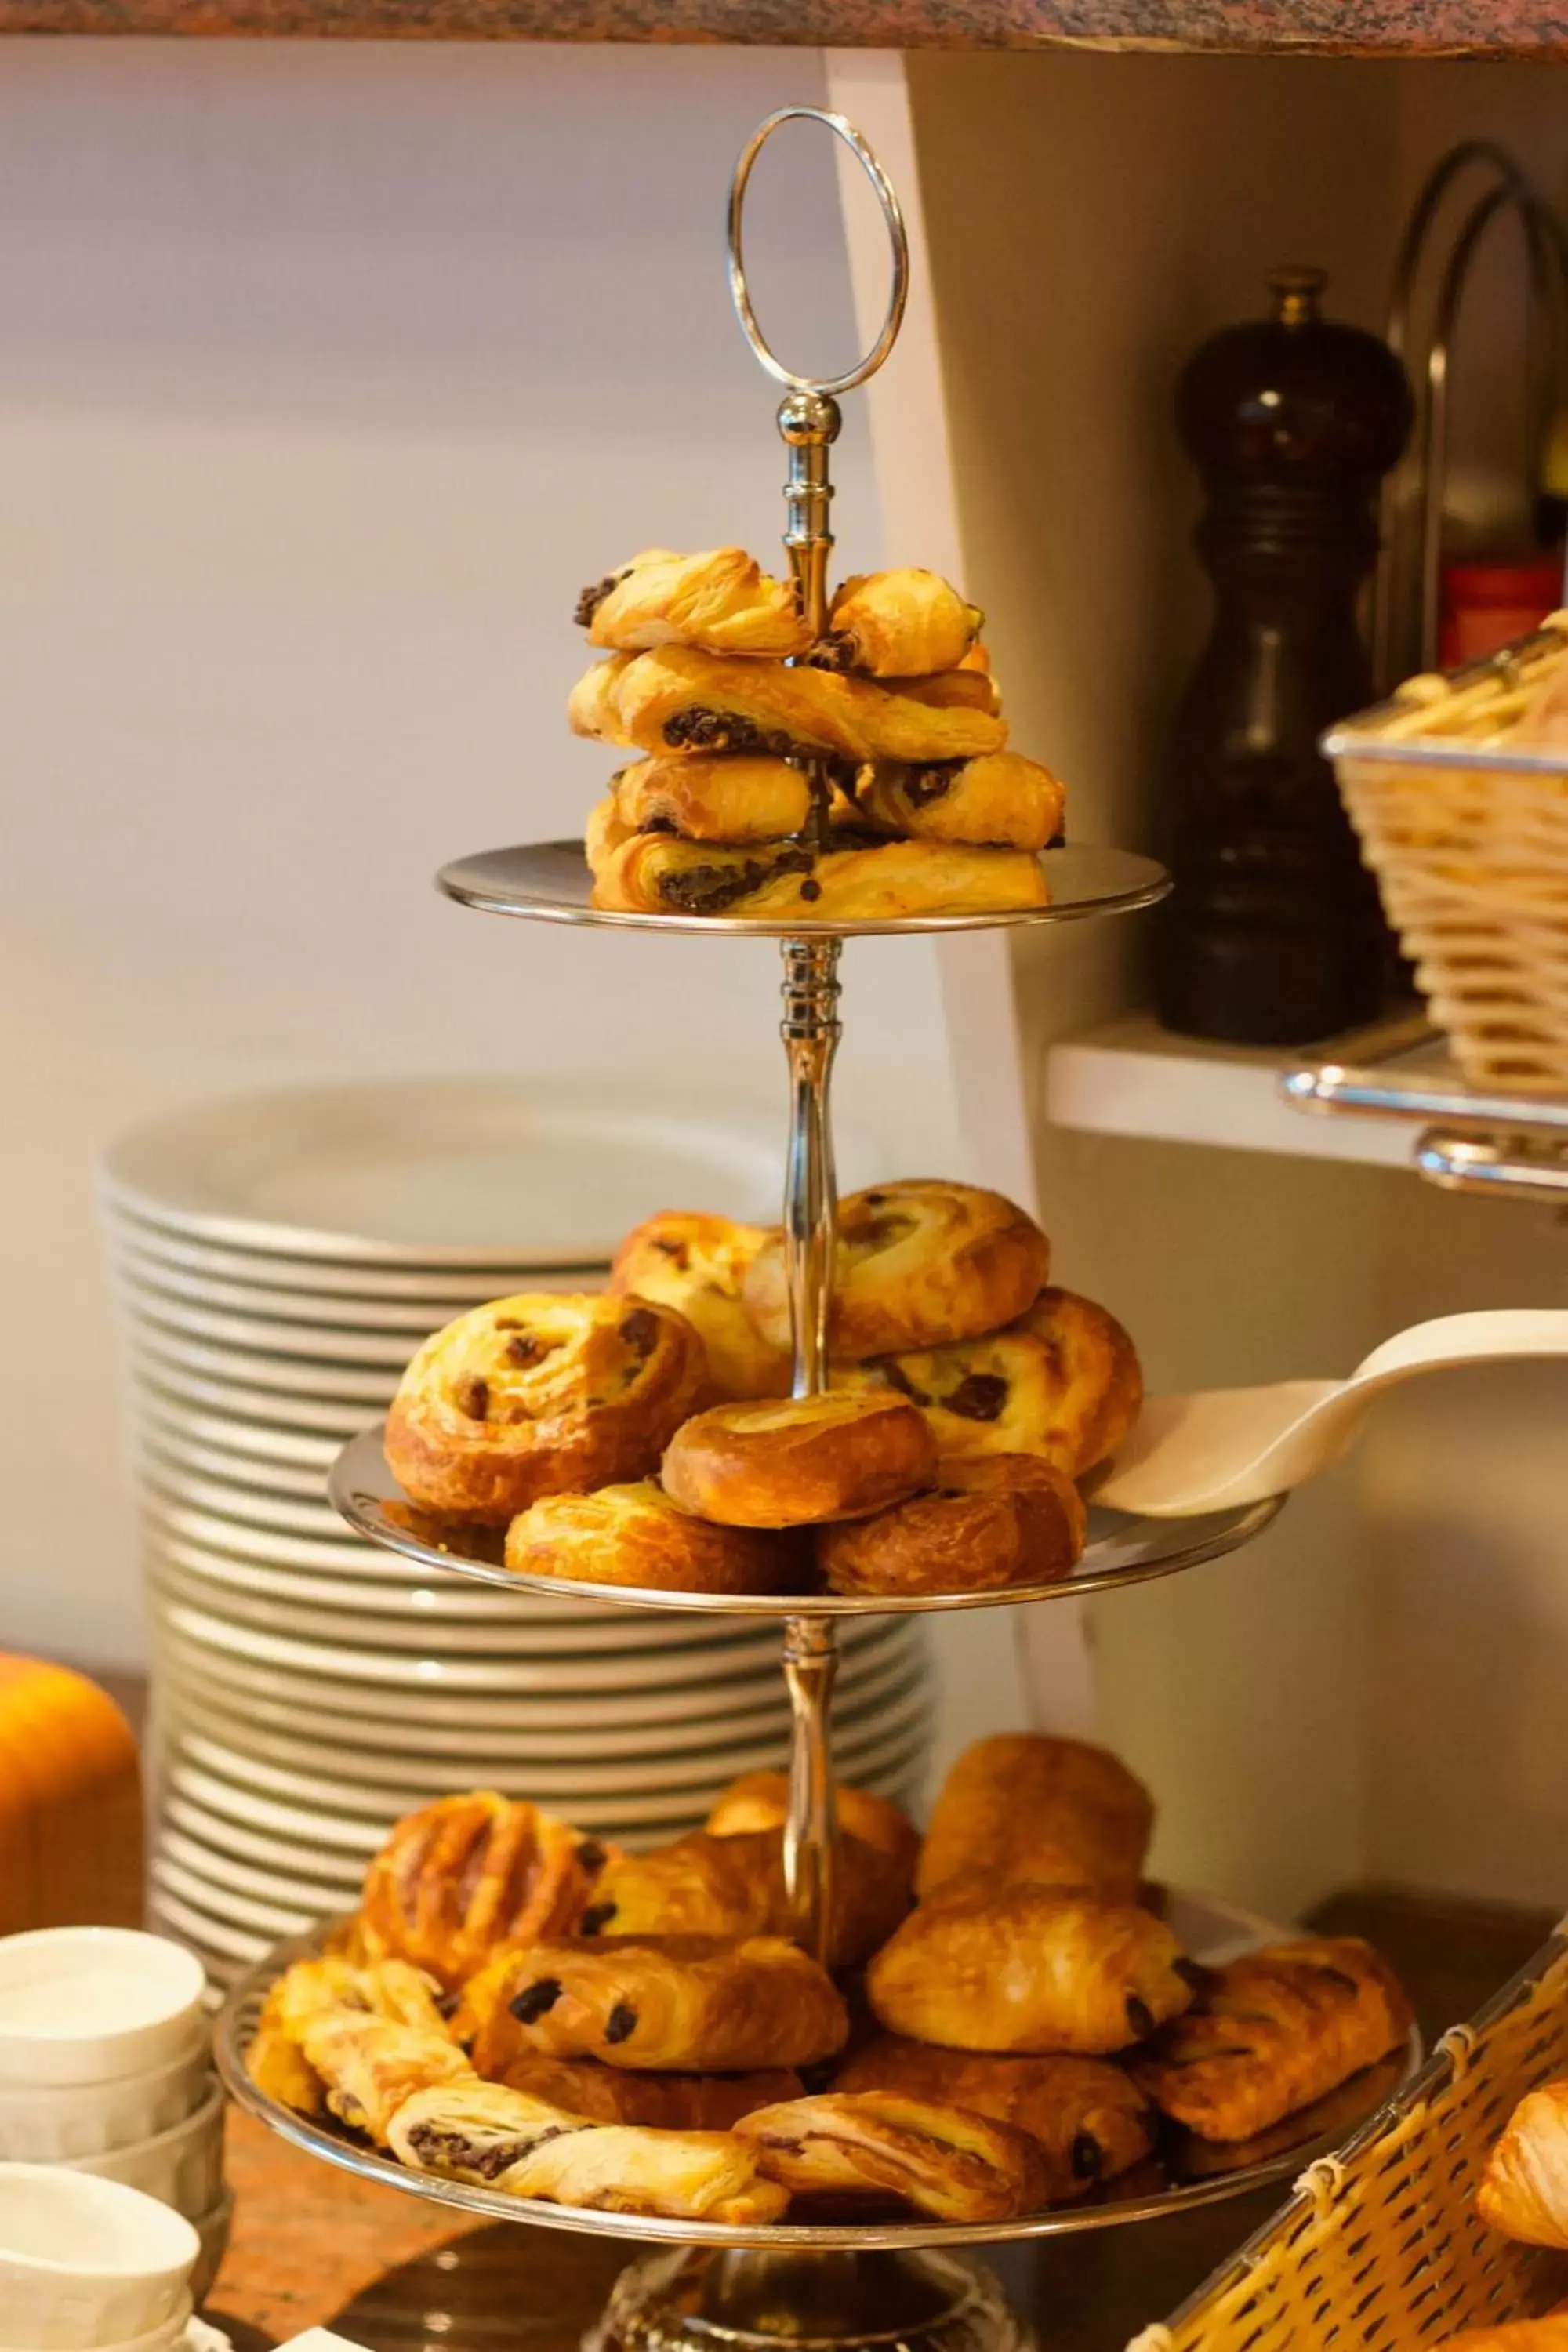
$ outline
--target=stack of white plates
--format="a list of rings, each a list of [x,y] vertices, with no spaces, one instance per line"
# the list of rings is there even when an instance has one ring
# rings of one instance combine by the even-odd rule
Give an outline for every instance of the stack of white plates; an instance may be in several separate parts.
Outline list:
[[[736,1773],[784,1761],[789,1728],[776,1627],[736,1619],[649,1614],[438,1577],[350,1535],[324,1499],[324,1474],[341,1442],[383,1411],[418,1339],[472,1304],[515,1289],[598,1287],[619,1233],[657,1208],[691,1203],[752,1218],[774,1213],[779,1153],[774,1122],[597,1097],[569,1084],[445,1081],[294,1090],[202,1108],[136,1131],[109,1155],[103,1186],[122,1340],[154,1647],[153,1919],[196,1947],[221,1979],[326,1911],[351,1907],[365,1864],[396,1816],[442,1792],[482,1784],[527,1798],[612,1839],[654,1843],[692,1826]],[[925,1752],[925,1655],[915,1621],[868,1620],[849,1629],[835,1713],[837,1758],[847,1779],[910,1798]]]

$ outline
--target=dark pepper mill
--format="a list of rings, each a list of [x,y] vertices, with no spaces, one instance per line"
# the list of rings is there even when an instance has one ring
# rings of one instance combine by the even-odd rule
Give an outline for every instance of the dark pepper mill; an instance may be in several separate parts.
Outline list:
[[[1409,387],[1399,362],[1376,336],[1321,319],[1321,270],[1283,268],[1272,272],[1273,316],[1224,331],[1199,348],[1186,368],[1177,394],[1177,424],[1208,495],[1195,542],[1213,582],[1215,607],[1211,636],[1180,708],[1171,772],[1171,861],[1176,887],[1162,928],[1159,1002],[1165,1025],[1185,1034],[1247,1043],[1302,1043],[1373,1018],[1382,995],[1389,946],[1375,892],[1316,739],[1326,726],[1368,701],[1371,688],[1356,616],[1359,588],[1377,552],[1376,486],[1401,454],[1413,418]]]

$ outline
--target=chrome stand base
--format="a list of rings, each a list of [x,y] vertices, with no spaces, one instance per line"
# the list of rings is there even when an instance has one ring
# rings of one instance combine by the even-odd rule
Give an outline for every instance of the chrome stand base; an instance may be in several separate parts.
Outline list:
[[[584,2338],[584,2352],[871,2352],[874,2347],[898,2347],[898,2352],[1035,2352],[1033,2336],[1010,2310],[995,2275],[978,2259],[940,2252],[748,2251],[713,2252],[684,2249],[649,2256],[628,2266],[616,2284],[601,2318]]]

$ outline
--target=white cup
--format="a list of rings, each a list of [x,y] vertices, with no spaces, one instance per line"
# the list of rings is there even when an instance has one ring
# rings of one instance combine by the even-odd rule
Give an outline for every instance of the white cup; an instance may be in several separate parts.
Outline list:
[[[172,2128],[131,2146],[72,2160],[72,2168],[131,2187],[171,2207],[195,2222],[209,2214],[223,2196],[225,2095],[216,2079],[199,2107]]]
[[[171,2063],[188,2049],[201,2019],[205,1971],[192,1953],[166,1939],[127,1929],[73,1927],[28,1932],[0,1939],[0,2084],[77,2085],[148,2072]]]
[[[8,2336],[30,2352],[99,2352],[155,2332],[176,2317],[187,2298],[191,2275],[203,2249],[195,2229],[172,2209],[120,2184],[66,2168],[0,2164],[0,2309]]]
[[[152,2329],[132,2338],[125,2339],[111,2347],[100,2347],[100,2352],[175,2352],[182,2345],[194,2311],[191,2297],[187,2294],[182,2298],[173,2316]],[[0,2352],[36,2352],[32,2346],[13,2346],[7,2341],[0,2341]]]
[[[72,2162],[101,2156],[149,2140],[187,2119],[205,2098],[210,2076],[210,2037],[204,2022],[196,2022],[188,2047],[170,2063],[151,2071],[89,2084],[14,2087],[0,2084],[0,2161],[36,2163]]]

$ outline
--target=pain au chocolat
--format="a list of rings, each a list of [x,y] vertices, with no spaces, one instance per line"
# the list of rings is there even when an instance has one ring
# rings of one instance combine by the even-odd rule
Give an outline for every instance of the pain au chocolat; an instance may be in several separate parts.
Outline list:
[[[1048,770],[1014,751],[1003,751],[963,761],[919,763],[869,762],[854,771],[848,788],[858,819],[876,830],[892,835],[959,845],[1005,846],[1037,853],[1059,839],[1065,810],[1065,790]]]
[[[1014,910],[1048,904],[1048,889],[1039,863],[1026,852],[996,848],[965,848],[932,841],[878,840],[829,834],[819,849],[799,840],[731,845],[684,840],[659,834],[640,834],[625,840],[595,868],[593,903],[603,910],[868,923]]]
[[[708,1370],[700,1338],[675,1310],[639,1298],[542,1293],[512,1296],[470,1310],[431,1337],[416,1354],[399,1386],[386,1425],[385,1454],[394,1476],[415,1503],[443,1517],[502,1526],[542,1495],[581,1491],[647,1475],[700,1393]]]
[[[672,645],[690,646],[713,654],[781,658],[805,653],[808,637],[791,586],[768,574],[742,549],[731,547],[686,555],[661,549],[645,550],[580,594],[574,615],[595,647],[622,652],[638,652]]]
[[[1047,2201],[1049,2181],[1044,2155],[1026,2134],[970,2110],[888,2090],[855,2094],[832,2092],[757,2110],[740,2120],[735,2132],[755,2151],[761,2170],[799,2198],[893,2199],[919,2212],[951,2222],[1003,2221],[1039,2209]]]
[[[916,1889],[922,1899],[955,1880],[1015,1881],[1086,1888],[1109,1898],[1131,1902],[1138,1891],[1155,1812],[1149,1790],[1119,1758],[1102,1747],[1047,1734],[997,1734],[969,1747],[952,1765],[933,1806],[917,1871]]]
[[[923,568],[905,567],[848,578],[836,590],[830,604],[828,635],[812,650],[813,664],[887,677],[911,678],[957,668],[974,644],[984,623],[984,614],[934,572]]]

